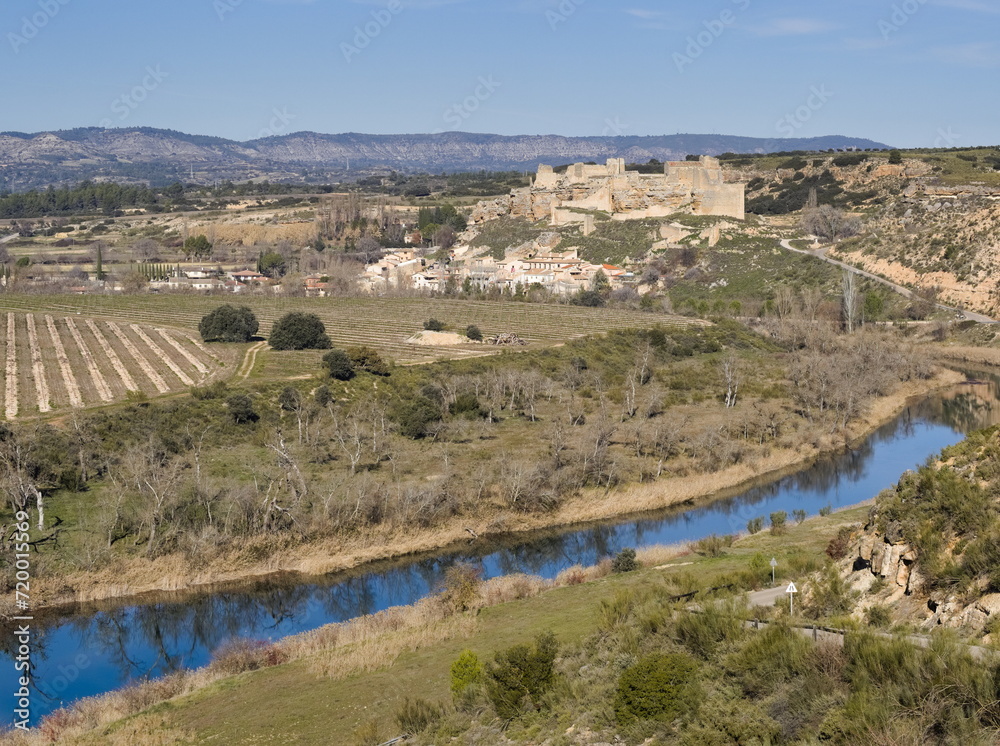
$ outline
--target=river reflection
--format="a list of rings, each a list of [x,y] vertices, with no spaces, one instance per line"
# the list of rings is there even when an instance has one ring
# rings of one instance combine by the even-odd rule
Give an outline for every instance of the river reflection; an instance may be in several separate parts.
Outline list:
[[[692,507],[682,507],[607,523],[474,544],[440,554],[369,566],[362,571],[328,576],[308,583],[273,580],[209,594],[160,597],[131,605],[99,604],[50,622],[34,641],[34,678],[40,685],[33,699],[34,718],[76,699],[107,691],[133,680],[208,663],[211,651],[232,637],[277,638],[414,601],[433,591],[448,568],[459,562],[477,563],[486,577],[523,572],[549,577],[574,564],[592,564],[624,548],[692,541],[705,536],[742,531],[749,519],[775,511],[800,509],[815,515],[823,506],[842,507],[868,499],[894,483],[905,470],[914,468],[945,447],[960,441],[968,431],[1000,422],[1000,378],[975,375],[982,383],[962,386],[914,405],[850,451],[826,458],[794,474]],[[16,690],[9,633],[1,636],[0,691]],[[3,711],[9,717],[12,713],[10,698],[3,698]]]

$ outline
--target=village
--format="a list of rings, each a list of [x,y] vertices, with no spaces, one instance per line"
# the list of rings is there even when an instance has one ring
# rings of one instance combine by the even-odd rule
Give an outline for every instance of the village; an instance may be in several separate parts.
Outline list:
[[[640,288],[637,273],[645,251],[616,262],[582,250],[580,244],[604,225],[641,220],[651,221],[649,249],[684,248],[681,242],[693,236],[711,246],[718,242],[723,221],[699,231],[670,220],[671,216],[688,215],[743,221],[745,217],[745,189],[743,183],[728,183],[717,158],[702,156],[695,160],[664,163],[662,174],[627,171],[624,159],[610,159],[603,165],[578,163],[558,169],[542,164],[528,186],[500,198],[484,199],[469,210],[467,228],[445,244],[422,234],[412,217],[416,208],[402,208],[397,221],[401,243],[386,246],[366,237],[375,250],[341,255],[315,248],[324,208],[317,209],[314,228],[306,219],[290,226],[311,228],[311,238],[302,230],[297,241],[283,239],[279,245],[257,244],[262,247],[255,269],[250,267],[256,247],[236,242],[224,250],[196,231],[221,234],[227,223],[203,223],[187,235],[205,242],[206,254],[177,263],[112,260],[103,266],[99,257],[76,255],[71,259],[93,261],[93,271],[84,271],[79,264],[36,262],[20,256],[13,273],[0,279],[5,288],[57,288],[72,293],[191,292],[205,294],[278,293],[290,296],[325,297],[334,293],[359,292],[374,295],[413,293],[497,292],[518,296],[529,291],[542,291],[552,296],[569,297],[599,285],[605,289]],[[489,224],[501,220],[514,220],[532,226],[534,238],[492,246],[476,240]],[[260,263],[265,254],[279,259],[280,272]]]

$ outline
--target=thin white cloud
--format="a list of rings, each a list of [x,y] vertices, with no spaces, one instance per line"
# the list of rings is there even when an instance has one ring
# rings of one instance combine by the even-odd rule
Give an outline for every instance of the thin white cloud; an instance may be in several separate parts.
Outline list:
[[[991,68],[1000,67],[1000,48],[996,43],[988,42],[972,42],[964,44],[934,47],[932,51],[936,58],[945,63],[966,67],[985,68]]]
[[[683,27],[676,22],[673,14],[665,11],[645,9],[646,8],[626,8],[624,13],[638,20],[635,24],[637,28],[660,31],[676,31]]]
[[[773,19],[764,24],[754,26],[749,30],[760,36],[792,36],[821,34],[841,28],[840,24],[820,19],[808,18],[797,18],[788,17]]]

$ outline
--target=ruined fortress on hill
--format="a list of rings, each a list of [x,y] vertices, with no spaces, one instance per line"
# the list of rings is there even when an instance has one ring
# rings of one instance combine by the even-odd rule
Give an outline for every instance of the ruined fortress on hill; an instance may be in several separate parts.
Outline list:
[[[609,159],[604,166],[579,163],[569,166],[565,173],[558,173],[551,166],[541,165],[531,186],[513,190],[508,197],[479,203],[472,214],[473,222],[478,223],[506,216],[527,218],[532,221],[550,219],[552,226],[583,222],[586,233],[592,226],[592,217],[585,211],[603,211],[616,220],[665,217],[678,213],[719,216],[745,219],[745,188],[743,183],[725,183],[719,159],[703,156],[697,161],[666,162],[663,174],[646,174],[625,170],[625,159]]]

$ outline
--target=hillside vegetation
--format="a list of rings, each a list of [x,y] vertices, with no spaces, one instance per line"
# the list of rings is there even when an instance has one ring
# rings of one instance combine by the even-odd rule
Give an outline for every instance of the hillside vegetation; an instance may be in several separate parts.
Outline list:
[[[784,606],[747,609],[738,592],[765,586],[770,581],[767,557],[779,557],[779,583],[819,571],[828,560],[829,541],[865,514],[861,508],[726,543],[698,542],[680,557],[662,549],[645,550],[636,570],[615,558],[593,568],[571,567],[551,583],[520,575],[480,583],[470,568],[456,567],[439,595],[413,607],[394,609],[269,644],[240,641],[219,650],[209,668],[118,691],[51,715],[36,735],[6,739],[12,744],[31,746],[46,739],[77,745],[145,742],[243,744],[279,738],[293,720],[298,743],[371,746],[407,732],[414,744],[684,744],[832,744],[842,746],[906,743],[992,745],[1000,733],[1000,673],[995,662],[976,662],[966,648],[942,635],[927,649],[862,628],[816,642]],[[815,606],[806,610],[822,619],[824,613]]]
[[[894,617],[931,629],[944,625],[990,641],[1000,632],[1000,428],[995,427],[971,434],[964,442],[946,449],[938,460],[904,476],[894,488],[879,494],[864,531],[857,535],[846,557],[847,576],[857,588],[872,592],[862,608],[890,602]]]

